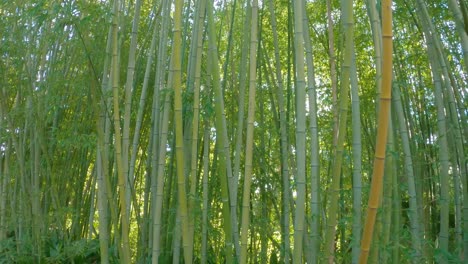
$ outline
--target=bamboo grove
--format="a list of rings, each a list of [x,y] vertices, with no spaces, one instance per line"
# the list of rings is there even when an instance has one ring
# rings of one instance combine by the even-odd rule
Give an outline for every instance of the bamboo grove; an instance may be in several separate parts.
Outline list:
[[[468,259],[468,109],[468,4],[463,0],[432,1],[416,0],[290,0],[216,0],[87,0],[18,0],[0,2],[0,263],[406,263],[466,263]]]

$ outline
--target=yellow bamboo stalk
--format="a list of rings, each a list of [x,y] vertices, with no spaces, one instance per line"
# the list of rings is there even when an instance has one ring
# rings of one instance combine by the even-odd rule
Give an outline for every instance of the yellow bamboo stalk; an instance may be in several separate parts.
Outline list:
[[[382,91],[380,99],[379,116],[377,132],[377,139],[371,188],[365,225],[363,236],[361,243],[361,252],[359,262],[361,264],[367,263],[368,256],[373,233],[376,216],[382,189],[384,167],[385,161],[386,143],[389,124],[389,118],[391,99],[392,71],[392,17],[391,0],[382,0],[382,30],[383,44]]]
[[[183,0],[176,0],[175,2],[173,40],[173,76],[173,81],[172,86],[174,90],[174,110],[175,120],[176,160],[178,195],[178,208],[182,225],[182,232],[184,257],[185,263],[192,263],[191,253],[189,247],[188,209],[187,208],[186,185],[184,171],[184,150],[183,146],[184,142],[183,133],[182,104],[182,87],[181,64],[182,42],[182,36],[181,32],[182,24],[182,14]]]
[[[176,0],[175,2],[173,40],[173,81],[172,86],[174,90],[174,104],[175,126],[176,154],[178,198],[180,218],[182,225],[182,233],[185,263],[192,263],[191,254],[189,248],[189,233],[187,213],[187,204],[186,185],[184,171],[184,150],[183,146],[184,142],[183,133],[182,104],[182,83],[181,69],[182,37],[181,31],[182,23],[182,14],[183,0]]]

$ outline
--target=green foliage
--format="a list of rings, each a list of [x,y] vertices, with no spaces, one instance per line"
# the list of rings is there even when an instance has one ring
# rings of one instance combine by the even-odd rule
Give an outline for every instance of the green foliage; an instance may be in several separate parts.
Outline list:
[[[20,248],[18,243],[14,237],[13,237],[0,241],[0,263],[16,263],[20,264],[33,263],[56,264],[61,263],[100,263],[99,245],[99,241],[96,239],[89,240],[83,239],[68,242],[65,240],[61,240],[54,235],[45,238],[43,242],[45,245],[43,250],[40,255],[33,254],[33,242],[29,240],[22,240],[22,244]],[[111,263],[118,263],[114,257],[114,261]]]

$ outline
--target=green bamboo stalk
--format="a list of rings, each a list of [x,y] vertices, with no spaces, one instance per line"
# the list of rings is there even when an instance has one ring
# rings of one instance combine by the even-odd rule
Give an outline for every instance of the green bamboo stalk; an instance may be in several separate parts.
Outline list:
[[[171,0],[163,1],[162,12],[162,22],[158,46],[158,58],[154,84],[154,88],[152,110],[152,137],[153,139],[151,165],[152,169],[151,174],[152,212],[152,239],[150,240],[149,247],[152,251],[152,263],[157,263],[162,248],[161,241],[162,209],[164,188],[162,183],[164,178],[166,154],[166,147],[168,128],[168,121],[170,110],[170,96],[166,94],[161,95],[161,92],[167,86],[164,71],[167,66],[166,60],[167,54],[167,44],[170,16]],[[164,100],[162,117],[160,117],[160,103],[162,95]],[[169,72],[167,84],[172,83],[173,74]],[[171,61],[169,67],[172,67],[173,58],[171,56]],[[171,196],[167,195],[168,199]],[[157,153],[160,155],[155,155]]]
[[[391,239],[393,246],[391,251],[392,257],[392,262],[390,263],[396,264],[400,264],[400,229],[401,207],[401,201],[399,193],[398,175],[395,172],[393,175],[394,178],[392,182],[393,186],[392,191],[393,189],[393,208],[394,208],[392,216],[392,235]]]
[[[289,264],[290,248],[290,209],[289,205],[290,203],[289,196],[290,198],[289,176],[288,147],[286,125],[286,117],[283,92],[284,90],[283,80],[281,70],[281,64],[278,41],[277,22],[273,2],[273,0],[268,2],[271,19],[273,38],[275,60],[276,86],[276,93],[280,118],[280,137],[281,159],[282,189],[282,224],[283,222],[282,230],[282,234],[284,261],[285,264]]]
[[[132,145],[130,161],[129,166],[129,174],[130,186],[134,186],[134,182],[136,177],[135,172],[135,167],[136,163],[141,132],[141,128],[143,124],[143,117],[147,99],[149,80],[150,80],[151,68],[153,61],[156,49],[156,38],[160,30],[160,23],[158,23],[158,19],[161,19],[161,13],[164,1],[161,1],[155,11],[157,14],[156,19],[154,19],[153,31],[152,34],[150,47],[147,55],[147,59],[143,81],[142,89],[140,97],[133,138],[132,141]],[[160,34],[160,38],[163,34]]]
[[[176,241],[178,238],[180,243],[180,232],[176,229],[180,228],[180,218],[178,221],[177,208],[177,180],[174,174],[175,151],[171,151],[171,154],[169,158],[169,162],[167,170],[164,175],[166,176],[165,182],[167,182],[166,186],[164,190],[164,199],[162,211],[162,216],[169,216],[164,218],[162,228],[165,232],[163,234],[161,244],[161,249],[164,251],[163,256],[165,257],[162,262],[168,262],[170,258],[171,254],[174,254]],[[174,137],[169,139],[168,144],[171,150],[175,150],[175,142]],[[180,256],[180,246],[177,252]],[[166,164],[166,158],[162,164]],[[158,167],[161,165],[160,163]],[[169,104],[170,106],[170,99]]]
[[[96,161],[97,163],[96,170],[97,170],[98,196],[98,202],[99,224],[99,235],[101,263],[105,264],[109,263],[109,240],[108,227],[107,204],[105,188],[106,189],[105,183],[103,177],[104,172],[102,166],[102,156],[99,149],[98,149]]]
[[[194,92],[193,105],[192,135],[191,151],[190,182],[190,189],[189,208],[190,212],[189,225],[189,244],[192,248],[191,252],[193,256],[194,234],[194,227],[195,217],[194,213],[195,209],[196,191],[197,160],[198,146],[199,123],[200,101],[200,90],[201,68],[203,40],[203,23],[205,16],[205,9],[206,1],[202,0],[198,1],[196,14],[198,14],[196,25],[198,24],[196,42],[195,62],[193,92]]]
[[[105,264],[109,263],[109,244],[110,240],[109,235],[109,225],[107,191],[108,187],[106,185],[106,171],[103,159],[105,146],[104,145],[104,127],[105,117],[103,117],[102,105],[99,103],[103,101],[98,99],[96,91],[92,89],[92,94],[97,134],[96,168],[98,189],[98,205],[99,227],[99,238],[101,258],[101,263]]]
[[[361,162],[362,158],[362,148],[360,108],[360,104],[358,88],[356,65],[356,60],[354,55],[351,67],[351,90],[352,112],[352,136],[353,174],[353,216],[352,239],[352,263],[357,264],[358,262],[360,252],[359,243],[361,239],[362,223],[362,166]]]
[[[392,225],[393,195],[393,180],[395,179],[394,174],[396,174],[399,168],[396,166],[394,142],[394,133],[393,124],[392,113],[390,113],[389,129],[388,133],[387,146],[387,151],[384,172],[384,186],[387,186],[383,191],[383,196],[381,216],[381,229],[380,240],[381,244],[378,248],[380,257],[378,260],[384,264],[388,263],[389,255],[390,252],[386,250],[386,245],[390,245],[390,241]]]
[[[213,81],[213,87],[215,98],[215,118],[217,137],[216,136],[219,159],[218,173],[221,187],[221,194],[224,223],[225,241],[225,249],[226,263],[229,264],[233,263],[233,255],[232,228],[228,184],[228,178],[227,174],[229,173],[227,166],[229,155],[229,150],[227,138],[226,119],[224,111],[224,101],[221,89],[220,75],[219,73],[217,49],[215,39],[215,32],[213,14],[213,1],[207,4],[209,51],[208,63]]]
[[[127,71],[125,88],[124,105],[124,109],[122,145],[122,152],[123,172],[125,177],[126,193],[125,192],[126,200],[126,215],[130,215],[131,203],[131,196],[133,181],[133,175],[129,175],[129,156],[130,136],[131,108],[135,67],[135,58],[139,24],[141,5],[141,0],[136,0],[131,33],[131,41],[129,49],[129,53]]]
[[[338,100],[337,96],[338,90],[337,86],[338,86],[337,74],[336,65],[336,54],[334,48],[334,35],[333,28],[332,7],[331,0],[326,0],[327,10],[327,23],[328,43],[328,47],[330,70],[330,74],[332,95],[333,117],[333,147],[336,148],[338,136],[338,127],[339,123],[338,118],[339,111],[338,106]]]
[[[3,241],[6,237],[7,230],[6,225],[6,209],[7,187],[9,180],[8,168],[9,164],[8,160],[9,154],[9,148],[5,147],[5,161],[0,161],[0,173],[1,177],[0,186],[0,198],[1,196],[0,205],[0,241]],[[4,128],[3,123],[4,118],[3,107],[3,99],[0,103],[0,131],[3,131]],[[2,98],[4,96],[2,90]]]
[[[422,235],[420,228],[420,216],[418,210],[418,205],[415,180],[411,150],[406,119],[404,116],[403,107],[401,101],[401,95],[398,85],[393,88],[394,93],[393,104],[395,109],[396,117],[398,121],[404,157],[404,162],[405,172],[407,179],[409,202],[409,212],[412,242],[414,253],[413,263],[421,260],[422,254],[422,245],[421,241]]]
[[[252,17],[250,37],[251,37],[250,44],[250,58],[249,67],[250,71],[248,113],[247,122],[246,148],[245,161],[244,186],[243,192],[242,207],[241,238],[240,264],[247,264],[247,244],[250,216],[250,191],[252,179],[254,134],[255,110],[256,82],[257,76],[256,77],[257,63],[257,52],[258,38],[257,34],[258,28],[258,0],[252,0]]]
[[[202,221],[202,234],[201,257],[201,264],[206,264],[208,259],[207,253],[207,249],[208,225],[208,218],[209,192],[208,180],[209,170],[210,136],[209,125],[209,121],[205,121],[204,137],[203,139],[204,143],[203,164],[203,180],[202,178],[203,186],[203,198]]]
[[[242,146],[244,129],[244,121],[245,89],[247,82],[247,67],[244,67],[247,63],[250,33],[250,31],[248,30],[251,23],[251,8],[250,1],[247,1],[245,20],[244,22],[243,29],[244,34],[243,35],[241,51],[241,58],[239,66],[239,89],[238,106],[237,123],[235,144],[234,157],[234,162],[233,175],[235,178],[234,182],[238,182],[239,177],[240,173],[240,155],[242,151]],[[235,209],[237,210],[237,200],[231,202],[231,212]],[[237,188],[232,188],[233,197],[237,197]],[[236,230],[233,232],[237,232]]]
[[[172,243],[172,262],[173,264],[177,264],[181,262],[180,260],[181,246],[181,235],[182,237],[181,231],[181,227],[180,210],[177,210],[175,219],[174,232]],[[180,206],[179,204],[176,206]],[[178,192],[178,190],[175,191]]]
[[[439,150],[440,170],[440,223],[439,244],[439,248],[442,252],[442,253],[438,261],[441,263],[448,263],[448,261],[446,253],[449,253],[449,208],[450,204],[449,199],[450,198],[449,193],[449,152],[447,138],[447,133],[445,112],[442,91],[441,77],[439,74],[439,68],[436,60],[434,46],[433,48],[428,41],[429,52],[428,50],[433,72],[434,90],[435,99],[437,110],[437,122]]]
[[[353,0],[342,2],[342,10],[345,21],[344,22],[345,46],[343,63],[342,78],[340,93],[339,118],[338,136],[336,143],[336,148],[334,154],[335,159],[333,164],[330,200],[330,206],[328,210],[328,214],[327,227],[325,239],[325,257],[329,264],[334,262],[334,241],[336,229],[338,206],[338,201],[340,192],[341,170],[343,158],[344,144],[345,136],[347,128],[348,109],[349,101],[348,97],[350,82],[350,75],[354,44],[353,37],[354,28],[353,15]]]
[[[369,18],[371,24],[372,34],[374,49],[374,55],[376,71],[376,75],[375,75],[377,98],[379,98],[381,90],[382,72],[382,39],[381,24],[380,17],[377,10],[377,6],[375,0],[367,0],[366,5]]]
[[[244,132],[245,92],[247,81],[247,67],[246,67],[249,49],[249,45],[250,33],[249,28],[252,16],[251,14],[252,10],[250,1],[246,1],[246,12],[243,27],[243,32],[241,48],[241,59],[239,65],[239,87],[238,104],[237,123],[235,141],[233,177],[230,190],[231,198],[236,198],[230,200],[231,212],[236,212],[238,208],[237,201],[238,185],[240,174],[240,160],[242,149],[243,136]],[[234,227],[233,230],[233,234],[234,242],[239,236],[239,229],[238,229],[237,220],[232,222]],[[240,258],[240,244],[235,243],[236,255],[239,260]],[[234,216],[230,217],[234,220]]]
[[[233,227],[233,242],[235,250],[236,258],[240,260],[240,247],[238,227],[237,206],[237,200],[238,180],[239,176],[233,174],[232,162],[230,157],[231,151],[227,148],[227,166],[228,174],[227,172],[229,186],[229,190],[231,210],[231,222]],[[221,82],[221,88],[224,95],[224,91],[225,93],[229,73],[228,72],[228,65],[231,61],[230,56],[233,49],[232,48],[234,25],[236,18],[235,14],[237,7],[237,0],[234,0],[232,4],[232,9],[230,19],[229,32],[228,32],[226,53],[225,56],[225,60],[223,64],[223,78]],[[226,147],[229,147],[228,141],[224,143]],[[227,12],[227,6],[229,5],[224,5]]]
[[[302,263],[303,239],[305,230],[305,226],[304,222],[305,218],[305,202],[306,195],[305,191],[306,177],[306,132],[305,101],[306,93],[305,89],[304,44],[303,19],[303,7],[302,0],[296,0],[293,2],[294,10],[294,46],[295,50],[296,92],[296,148],[297,170],[296,182],[297,194],[294,225],[294,246],[293,263],[296,264]]]
[[[119,194],[120,207],[122,230],[121,229],[122,237],[122,260],[126,263],[130,263],[131,253],[130,254],[129,235],[129,219],[127,214],[126,197],[125,199],[126,188],[124,170],[122,158],[122,147],[120,119],[119,100],[119,78],[118,55],[118,38],[119,0],[115,0],[114,4],[112,22],[112,75],[113,107],[114,112],[113,117],[115,137],[115,151],[117,167]]]
[[[153,103],[152,110],[152,145],[151,170],[152,216],[152,233],[150,246],[152,259],[151,260],[153,264],[159,263],[159,259],[163,248],[161,241],[162,217],[162,208],[164,197],[164,174],[166,170],[166,147],[159,147],[167,144],[169,125],[169,118],[171,111],[171,100],[172,95],[168,93],[165,94],[160,92],[166,87],[163,71],[166,67],[166,45],[168,36],[171,1],[167,1],[163,1],[162,6],[163,17],[159,39],[158,50],[158,59],[154,83]],[[160,118],[160,107],[161,93],[164,97],[163,112]],[[171,83],[173,79],[173,73],[170,71],[167,83]],[[175,58],[171,57],[170,68]],[[170,183],[168,189],[172,188]],[[169,199],[170,194],[166,195]],[[165,203],[169,206],[169,202]]]
[[[460,37],[460,43],[462,48],[464,60],[465,72],[468,71],[468,33],[466,30],[467,27],[466,22],[466,15],[464,18],[462,9],[467,7],[467,5],[462,3],[464,2],[461,0],[460,1],[461,6],[459,7],[456,1],[457,0],[449,0],[448,2],[448,6],[452,13],[453,13],[454,17],[455,24]]]
[[[189,264],[192,263],[189,240],[188,217],[186,187],[184,168],[184,147],[182,109],[182,75],[181,71],[182,49],[182,36],[181,32],[182,28],[182,16],[183,0],[175,0],[175,9],[173,14],[174,18],[173,38],[172,68],[173,76],[172,85],[174,92],[174,110],[175,128],[176,154],[176,164],[178,192],[178,208],[180,218],[184,252],[184,257],[185,263]]]
[[[439,150],[440,170],[439,169],[440,179],[440,224],[439,243],[438,247],[443,252],[438,260],[441,263],[448,263],[447,254],[449,251],[449,208],[450,204],[449,199],[449,159],[449,152],[447,138],[447,129],[442,89],[443,83],[442,76],[444,68],[446,70],[444,62],[439,56],[441,51],[440,43],[434,35],[436,32],[434,26],[430,20],[426,6],[422,1],[418,0],[417,2],[418,14],[421,18],[424,34],[426,38],[428,49],[428,55],[431,66],[433,82],[434,82],[434,94],[437,111],[437,122]]]
[[[155,203],[153,217],[153,236],[152,259],[152,264],[157,264],[159,261],[159,257],[161,250],[160,244],[162,216],[161,212],[162,210],[164,183],[165,162],[166,158],[166,145],[168,134],[168,129],[170,110],[170,103],[171,97],[168,93],[166,96],[161,124],[161,128],[159,149],[156,149],[156,145],[157,144],[153,143],[153,153],[158,153],[158,155],[153,158],[152,164],[153,170],[152,181],[156,181],[155,199],[153,202]],[[158,164],[156,167],[156,158],[158,160]],[[154,132],[153,136],[155,136],[156,132]]]
[[[319,143],[317,109],[317,102],[314,64],[313,51],[309,29],[309,22],[307,13],[304,11],[302,22],[303,20],[304,34],[304,41],[306,53],[307,75],[307,85],[309,109],[309,128],[311,140],[310,151],[311,155],[310,162],[311,196],[311,201],[310,240],[310,246],[308,250],[311,254],[311,263],[317,263],[319,258],[319,245],[320,233],[319,229],[320,217],[320,202],[319,197],[320,193],[319,156]],[[307,10],[305,1],[303,1],[303,10]]]
[[[463,165],[465,158],[463,146],[463,140],[461,130],[459,123],[459,118],[464,126],[466,132],[468,128],[466,120],[466,111],[462,111],[467,107],[461,106],[458,112],[454,97],[460,88],[454,80],[453,71],[449,69],[448,65],[450,65],[445,54],[441,37],[437,36],[435,27],[429,17],[427,10],[423,2],[418,2],[419,7],[424,18],[423,25],[427,26],[429,32],[432,32],[432,37],[435,49],[435,56],[440,66],[442,75],[441,88],[444,94],[447,116],[448,120],[447,125],[454,128],[446,131],[454,136],[447,139],[453,138],[456,143],[454,144],[454,155],[450,155],[449,158],[461,160],[451,164],[458,165],[459,175],[454,172],[455,190],[455,194],[461,187],[463,191],[463,219],[463,228],[464,232],[463,237],[463,249],[464,259],[468,259],[468,193],[467,189],[468,183],[466,180],[467,176],[467,167]],[[449,7],[454,14],[455,22],[456,26],[461,38],[461,43],[464,59],[466,69],[468,69],[468,33],[463,28],[460,22],[462,14],[457,10],[455,1],[451,0],[449,3]],[[462,229],[461,225],[461,221],[456,221],[458,230]],[[461,9],[467,8],[461,1]],[[457,211],[459,202],[455,201]],[[455,167],[453,171],[458,171]],[[461,214],[455,214],[461,217]],[[461,177],[461,183],[459,180]]]

